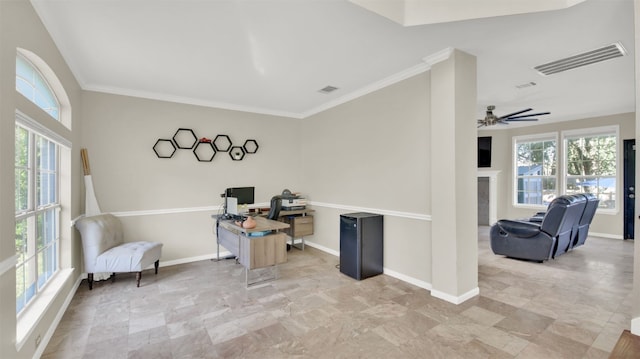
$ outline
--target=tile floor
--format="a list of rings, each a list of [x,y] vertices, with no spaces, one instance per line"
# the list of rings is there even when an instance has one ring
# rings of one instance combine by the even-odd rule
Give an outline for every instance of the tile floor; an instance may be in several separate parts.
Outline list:
[[[488,227],[479,227],[479,277],[480,295],[457,306],[435,298],[427,291],[385,275],[357,281],[341,274],[336,267],[339,259],[309,247],[304,251],[291,249],[288,263],[280,267],[280,279],[248,290],[244,286],[244,274],[241,266],[230,260],[218,262],[206,261],[161,268],[157,277],[150,271],[144,273],[141,287],[136,289],[134,275],[123,274],[113,285],[110,281],[96,283],[92,292],[83,281],[43,355],[47,358],[373,358],[607,358],[622,331],[630,326],[633,242],[592,237],[581,247],[554,260],[540,264],[508,259],[491,254],[488,242]]]

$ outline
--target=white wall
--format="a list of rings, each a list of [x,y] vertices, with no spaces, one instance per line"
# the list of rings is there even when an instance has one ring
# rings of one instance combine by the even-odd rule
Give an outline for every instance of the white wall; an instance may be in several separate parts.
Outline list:
[[[164,243],[161,266],[163,262],[212,255],[215,248],[211,216],[223,202],[219,195],[228,187],[255,186],[256,202],[267,203],[273,195],[281,193],[285,187],[293,191],[300,191],[300,120],[254,114],[93,92],[85,92],[83,96],[84,113],[83,146],[87,148],[91,164],[91,171],[97,199],[103,212],[114,212],[122,217],[126,233],[134,238],[154,240]],[[232,161],[227,152],[217,152],[212,162],[198,162],[190,149],[178,149],[172,158],[158,158],[152,149],[158,138],[171,139],[179,128],[191,128],[198,138],[206,137],[212,139],[219,134],[227,134],[234,145],[242,146],[247,139],[255,139],[259,146],[257,153],[246,155],[242,161]]]
[[[315,234],[309,237],[308,241],[337,252],[339,248],[339,214],[363,210],[384,214],[384,270],[402,274],[422,286],[431,281],[430,263],[431,259],[430,227],[429,218],[431,205],[429,169],[431,153],[429,143],[429,97],[430,75],[426,72],[313,116],[302,121],[301,135],[302,143],[301,184],[304,192],[309,193],[311,202],[323,204],[313,207],[316,211]]]

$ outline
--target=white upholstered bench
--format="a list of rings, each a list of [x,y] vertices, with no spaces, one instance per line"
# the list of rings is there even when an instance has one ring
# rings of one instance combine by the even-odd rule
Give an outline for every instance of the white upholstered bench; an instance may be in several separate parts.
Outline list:
[[[118,218],[110,214],[95,215],[77,220],[75,225],[82,237],[83,251],[85,269],[88,275],[89,290],[93,288],[93,274],[103,272],[112,273],[112,280],[115,280],[115,273],[136,272],[136,281],[139,288],[143,270],[154,263],[156,275],[158,273],[159,261],[161,255],[162,243],[145,241],[129,242],[125,243],[121,222]]]

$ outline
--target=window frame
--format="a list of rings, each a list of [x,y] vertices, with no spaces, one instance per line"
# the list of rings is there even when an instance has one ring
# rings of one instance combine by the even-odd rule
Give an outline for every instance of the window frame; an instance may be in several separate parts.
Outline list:
[[[61,254],[60,245],[61,239],[60,228],[60,213],[62,209],[60,195],[60,176],[61,144],[27,125],[26,126],[17,113],[15,126],[17,131],[19,127],[27,132],[27,164],[25,169],[27,173],[27,205],[25,210],[16,208],[15,215],[16,230],[19,222],[27,221],[26,245],[25,256],[20,256],[16,247],[16,314],[18,318],[34,303],[38,296],[56,276],[60,272],[61,266],[60,260]],[[53,171],[55,178],[55,200],[40,205],[38,198],[38,178],[43,169],[37,164],[37,151],[41,138],[54,144],[55,169]],[[32,276],[28,275],[21,276],[23,285],[32,282],[25,277],[33,277],[33,294],[23,303],[18,302],[19,298],[17,289],[19,280],[20,269],[32,266],[36,269]],[[53,232],[49,233],[54,237],[50,241],[46,241],[45,234],[40,232],[38,221],[40,217],[53,213]],[[46,262],[45,255],[48,248],[53,248],[53,267],[51,272],[44,270],[45,279],[41,283],[40,268],[40,255],[42,255],[42,261]],[[42,229],[43,233],[51,230],[50,225]],[[44,242],[41,249],[39,241],[41,235]],[[18,184],[16,180],[16,191]],[[27,292],[25,287],[23,293]],[[17,171],[18,166],[14,165]]]
[[[25,125],[58,144],[59,154],[59,171],[58,188],[61,207],[59,214],[60,223],[71,222],[72,191],[71,183],[72,165],[72,108],[70,99],[63,85],[52,68],[40,57],[35,53],[24,48],[16,47],[16,52],[28,60],[38,71],[57,99],[59,107],[59,120],[55,119],[35,104],[30,101],[16,90],[16,96],[27,101],[17,101],[15,110],[15,123]],[[60,231],[58,273],[51,277],[47,285],[43,286],[41,291],[22,312],[20,315],[16,315],[16,331],[15,346],[19,352],[26,343],[35,338],[37,326],[58,296],[77,272],[72,255],[72,228],[67,226],[58,226]],[[14,254],[10,262],[14,272],[17,255]]]
[[[568,179],[575,176],[568,174],[568,152],[567,148],[569,139],[584,137],[603,135],[614,135],[616,143],[615,148],[615,154],[616,158],[615,163],[616,168],[614,177],[616,182],[615,187],[615,206],[611,208],[598,207],[597,213],[614,215],[620,212],[622,200],[621,194],[622,194],[620,177],[621,173],[621,144],[619,130],[619,125],[612,125],[610,126],[603,126],[561,131],[562,145],[562,169],[563,173],[562,180],[562,184],[563,193],[565,193],[567,187]],[[603,176],[607,178],[612,176]]]
[[[43,74],[36,65],[20,52],[18,51],[16,55],[16,74],[15,78],[16,84],[16,92],[22,95],[41,109],[57,122],[61,122],[61,116],[62,108],[61,103],[51,85]],[[18,60],[25,62],[31,69],[35,77],[34,79],[28,79],[19,75],[18,70]],[[42,97],[50,97],[54,102],[51,107],[43,107],[37,100],[38,94]],[[21,81],[29,85],[32,89],[32,93],[28,94],[24,93],[19,85],[20,80]],[[40,91],[38,89],[46,90],[46,92]],[[36,83],[40,81],[40,86]],[[55,111],[55,115],[51,113]]]
[[[560,195],[558,191],[560,185],[559,172],[559,164],[558,162],[559,156],[557,152],[559,147],[558,132],[551,132],[549,133],[544,133],[527,135],[513,136],[512,139],[512,168],[513,172],[512,179],[512,205],[517,208],[522,208],[535,209],[546,208],[547,206],[543,204],[518,203],[518,181],[520,177],[518,173],[518,168],[517,147],[519,143],[533,142],[555,141],[556,151],[555,159],[556,165],[555,176],[544,176],[545,177],[554,177],[556,184],[555,188],[556,196]]]

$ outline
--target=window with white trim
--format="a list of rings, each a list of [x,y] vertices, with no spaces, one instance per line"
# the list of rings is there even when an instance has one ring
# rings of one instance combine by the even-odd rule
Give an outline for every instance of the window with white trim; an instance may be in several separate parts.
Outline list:
[[[16,124],[15,132],[15,239],[17,260],[16,269],[16,313],[20,313],[59,269],[59,215],[60,209],[59,194],[59,146],[51,140],[24,126]]]
[[[557,136],[553,134],[551,135],[539,135],[534,137],[526,136],[514,137],[514,143],[515,205],[546,205],[557,196],[558,181],[557,174]]]
[[[35,66],[20,54],[16,55],[16,90],[47,113],[56,120],[60,121],[60,104],[54,93],[45,79]]]
[[[564,161],[565,185],[564,192],[568,194],[581,193],[593,193],[600,199],[600,208],[615,210],[617,206],[617,191],[618,131],[617,127],[603,127],[574,131],[563,131],[564,147]]]

